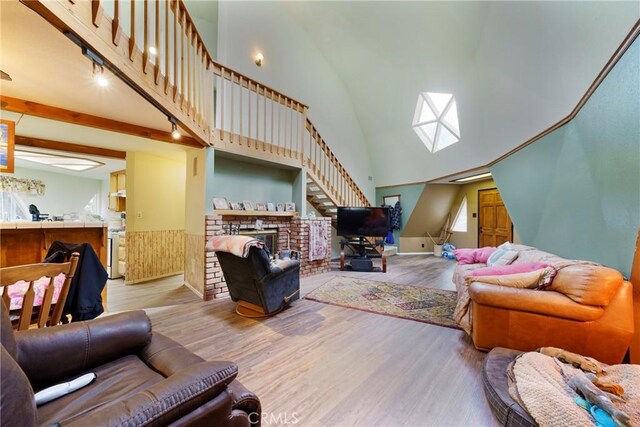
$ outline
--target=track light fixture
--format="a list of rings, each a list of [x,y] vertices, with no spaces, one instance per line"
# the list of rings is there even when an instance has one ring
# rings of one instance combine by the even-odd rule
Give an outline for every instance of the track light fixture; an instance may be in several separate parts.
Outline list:
[[[104,87],[108,86],[109,81],[108,80],[105,75],[103,66],[98,64],[95,62],[93,62],[93,75],[94,79],[99,86]]]
[[[168,118],[172,126],[172,128],[171,135],[174,140],[177,140],[181,138],[181,133],[178,131],[177,126],[177,121],[174,117],[170,117]]]

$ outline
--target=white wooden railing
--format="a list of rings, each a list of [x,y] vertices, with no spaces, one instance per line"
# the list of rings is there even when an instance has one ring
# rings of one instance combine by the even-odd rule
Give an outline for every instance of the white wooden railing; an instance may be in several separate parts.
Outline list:
[[[368,206],[369,202],[353,179],[331,150],[307,115],[308,106],[213,60],[182,0],[22,0],[25,4],[39,13],[62,31],[70,31],[94,50],[129,83],[141,89],[203,144],[256,157],[268,157],[272,160],[306,167],[308,174],[337,205]]]

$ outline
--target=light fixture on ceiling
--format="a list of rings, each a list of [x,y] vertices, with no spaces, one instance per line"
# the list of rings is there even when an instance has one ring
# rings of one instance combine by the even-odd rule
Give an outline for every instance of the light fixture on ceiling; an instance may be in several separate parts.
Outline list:
[[[108,86],[109,82],[105,75],[103,66],[99,65],[94,62],[93,65],[93,76],[95,81],[99,86],[104,87]]]
[[[154,56],[157,55],[158,52],[156,47],[154,46],[150,46],[148,50],[150,55]]]
[[[15,150],[14,155],[16,159],[42,164],[53,167],[80,172],[95,168],[104,165],[103,163],[89,159],[45,153],[27,151],[23,150]]]
[[[104,69],[105,64],[103,59],[96,53],[84,45],[81,47],[83,55],[90,59],[92,61],[93,71],[93,76],[95,81],[99,86],[104,87],[108,86],[109,82],[105,74]]]
[[[171,117],[169,117],[169,121],[171,122],[172,128],[171,135],[174,140],[178,140],[181,138],[181,134],[177,128],[177,121],[175,118]]]
[[[486,173],[483,173],[458,179],[451,181],[452,182],[466,182],[478,180],[492,177],[491,171]]]
[[[264,58],[263,54],[259,52],[259,53],[256,54],[254,58],[255,64],[259,67],[262,65]]]

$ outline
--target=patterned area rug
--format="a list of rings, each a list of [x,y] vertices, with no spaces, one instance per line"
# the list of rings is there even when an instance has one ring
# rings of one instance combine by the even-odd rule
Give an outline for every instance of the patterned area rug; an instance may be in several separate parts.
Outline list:
[[[309,293],[303,298],[315,301],[374,313],[433,324],[451,328],[459,329],[454,320],[453,315],[456,304],[456,291],[451,291],[394,284],[348,277],[338,276]]]

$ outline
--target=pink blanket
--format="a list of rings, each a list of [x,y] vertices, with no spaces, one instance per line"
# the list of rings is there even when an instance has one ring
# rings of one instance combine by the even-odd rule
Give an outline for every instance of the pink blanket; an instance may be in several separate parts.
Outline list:
[[[29,283],[25,281],[19,281],[14,284],[9,286],[8,289],[10,300],[10,310],[16,310],[21,308],[24,300],[24,295],[27,291],[29,287]],[[35,294],[34,303],[34,307],[42,305],[45,293],[50,283],[50,279],[46,277],[43,277],[34,282],[34,290]],[[61,289],[65,280],[65,275],[62,273],[54,278],[54,291],[52,303],[56,303],[59,297]]]

